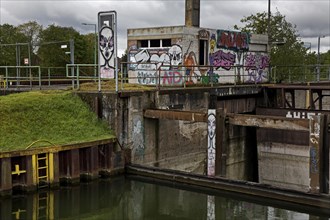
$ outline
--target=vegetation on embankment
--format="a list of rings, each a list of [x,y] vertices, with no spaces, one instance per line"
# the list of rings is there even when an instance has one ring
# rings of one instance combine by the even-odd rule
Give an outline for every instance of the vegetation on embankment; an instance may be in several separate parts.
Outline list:
[[[125,91],[145,91],[152,90],[156,89],[156,86],[154,85],[151,86],[139,84],[135,84],[123,83],[123,85],[122,85],[120,80],[119,80],[118,84],[118,89],[121,90],[123,89]],[[116,87],[116,83],[115,80],[111,79],[112,80],[103,80],[101,83],[101,87],[102,91],[115,91]],[[81,83],[80,86],[79,90],[82,91],[98,91],[98,82],[91,82],[89,83]]]
[[[66,91],[40,91],[38,92],[29,92],[14,94],[6,96],[0,96],[0,151],[4,151],[21,150],[30,147],[56,146],[68,144],[73,144],[115,137],[108,128],[105,122],[100,121],[97,117],[81,99],[70,92]]]

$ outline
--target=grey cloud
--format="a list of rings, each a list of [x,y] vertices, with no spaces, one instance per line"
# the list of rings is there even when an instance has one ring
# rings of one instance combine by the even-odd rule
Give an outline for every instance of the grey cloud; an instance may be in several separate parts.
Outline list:
[[[127,28],[136,28],[166,26],[179,25],[184,25],[184,0],[159,0],[155,1],[145,0],[134,1],[120,0],[97,1],[79,0],[62,0],[52,1],[30,0],[0,0],[0,22],[16,25],[27,22],[34,19],[45,27],[53,23],[62,26],[71,26],[82,33],[92,32],[95,30],[90,26],[82,26],[81,22],[92,23],[97,23],[97,13],[100,11],[116,10],[118,15],[118,39],[120,50],[124,51],[126,47],[126,38]],[[288,21],[297,25],[297,30],[303,40],[310,36],[312,40],[319,35],[330,35],[329,25],[330,15],[330,2],[327,0],[306,1],[302,0],[273,0],[271,6],[272,12],[279,10],[281,14],[286,15]],[[232,29],[235,24],[240,25],[240,19],[251,14],[268,10],[267,0],[257,0],[253,1],[249,0],[242,1],[238,0],[201,0],[201,26],[206,28],[225,29]],[[322,48],[330,49],[327,40],[322,40]]]

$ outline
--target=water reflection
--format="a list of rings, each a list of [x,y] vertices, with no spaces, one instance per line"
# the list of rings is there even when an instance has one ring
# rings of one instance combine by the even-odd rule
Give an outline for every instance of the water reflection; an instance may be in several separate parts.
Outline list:
[[[195,191],[191,191],[127,179],[121,177],[109,180],[102,180],[78,186],[63,188],[58,190],[48,191],[0,199],[0,215],[1,219],[75,219],[94,220],[98,219],[133,220],[166,220],[176,219],[185,220],[199,219],[212,220],[235,219],[296,219],[300,220],[305,219],[329,219],[329,216],[323,217],[263,205],[246,201],[241,201],[227,195],[225,196],[218,195],[214,196]]]

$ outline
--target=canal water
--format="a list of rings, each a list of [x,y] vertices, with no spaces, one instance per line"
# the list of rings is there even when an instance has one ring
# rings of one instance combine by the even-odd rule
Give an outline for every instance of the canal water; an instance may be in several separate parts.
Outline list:
[[[162,183],[124,177],[117,177],[110,179],[103,179],[88,183],[82,183],[76,186],[62,187],[56,190],[42,190],[37,193],[32,193],[21,195],[16,195],[4,198],[0,198],[0,217],[5,220],[14,219],[55,219],[114,220],[199,220],[204,220],[260,219],[264,220],[287,219],[307,220],[312,219],[325,219],[329,220],[330,216],[320,216],[320,212],[303,207],[288,208],[289,206],[282,207],[281,203],[272,205],[272,201],[262,201],[255,198],[241,196],[223,192],[213,192],[170,183]]]

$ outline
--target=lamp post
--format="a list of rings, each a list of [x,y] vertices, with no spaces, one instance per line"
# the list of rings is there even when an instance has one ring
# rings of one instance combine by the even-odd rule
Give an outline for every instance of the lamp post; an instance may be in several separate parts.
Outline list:
[[[94,26],[95,39],[94,48],[94,66],[95,64],[94,69],[94,78],[96,78],[97,72],[96,66],[97,64],[97,41],[98,43],[97,34],[97,26],[96,24],[82,23],[82,25],[89,25]]]
[[[318,47],[317,62],[317,80],[319,83],[320,77],[320,38],[324,38],[326,36],[318,36]]]

